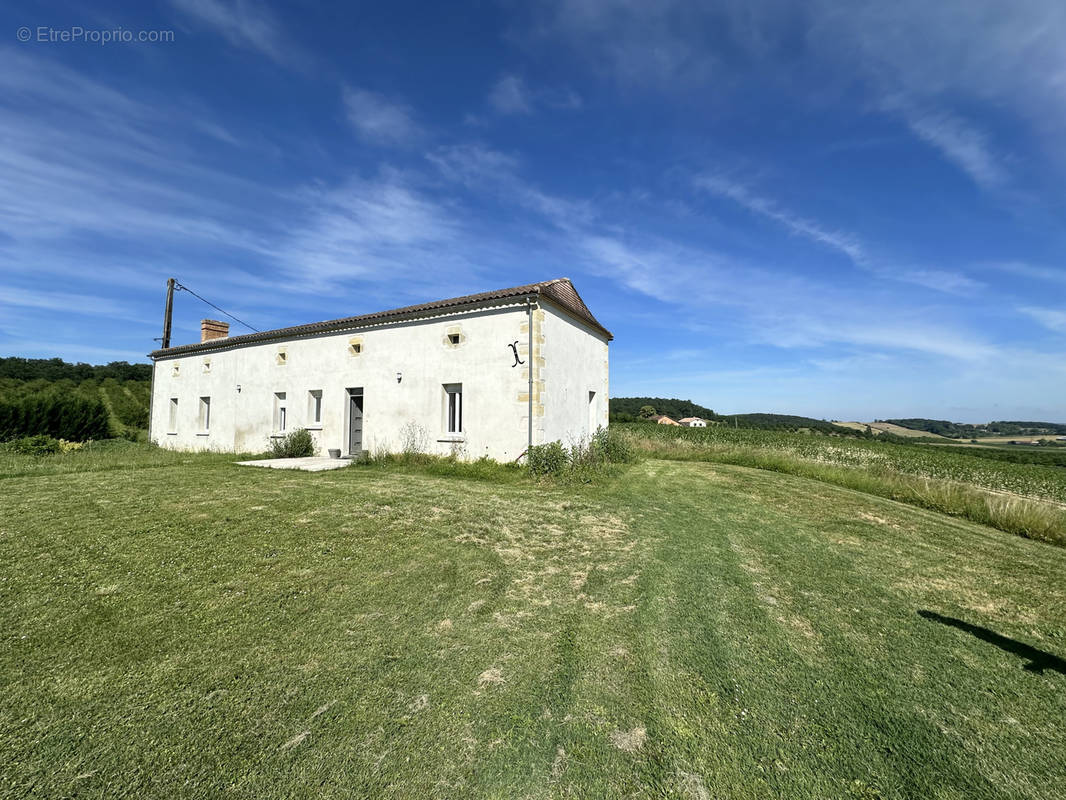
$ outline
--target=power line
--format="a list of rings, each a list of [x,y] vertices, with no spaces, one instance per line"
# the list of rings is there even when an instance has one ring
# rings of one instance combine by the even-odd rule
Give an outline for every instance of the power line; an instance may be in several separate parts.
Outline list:
[[[257,333],[260,331],[204,298],[189,288],[175,281],[175,289],[186,291],[229,318]]]

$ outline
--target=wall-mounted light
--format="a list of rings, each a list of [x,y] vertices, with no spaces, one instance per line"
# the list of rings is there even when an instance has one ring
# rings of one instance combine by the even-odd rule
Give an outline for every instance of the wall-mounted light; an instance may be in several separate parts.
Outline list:
[[[237,393],[241,393],[242,388],[241,385],[237,384],[236,389]]]
[[[400,383],[402,380],[402,372],[397,372],[396,375],[397,382]]]

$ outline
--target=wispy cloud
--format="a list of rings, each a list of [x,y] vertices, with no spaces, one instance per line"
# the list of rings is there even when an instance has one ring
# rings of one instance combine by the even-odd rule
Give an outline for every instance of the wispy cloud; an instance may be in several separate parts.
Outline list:
[[[753,64],[774,65],[791,94],[804,88],[791,80],[796,72],[817,77],[819,102],[829,93],[849,96],[859,84],[875,109],[882,103],[901,103],[914,110],[901,117],[914,136],[932,146],[985,189],[1002,187],[1010,177],[1011,160],[998,148],[990,130],[971,119],[974,108],[1009,118],[1014,129],[1044,137],[1048,154],[1066,167],[1066,154],[1059,145],[1066,132],[1066,106],[1062,102],[1066,55],[1066,6],[1055,0],[1010,3],[999,0],[897,0],[853,0],[843,13],[837,0],[813,0],[803,3],[757,0],[708,4],[683,0],[643,3],[626,0],[550,0],[536,5],[527,24],[512,37],[563,48],[627,90],[649,86],[672,93],[724,91],[747,86]]]
[[[458,250],[464,232],[459,216],[421,190],[415,181],[393,171],[387,171],[373,180],[351,178],[334,188],[306,192],[303,201],[308,211],[291,226],[278,254],[284,270],[310,291],[333,287],[345,282],[390,280],[424,285],[437,277],[445,264],[457,265],[452,253]]]
[[[1025,306],[1018,309],[1020,313],[1023,313],[1050,330],[1061,333],[1066,333],[1066,310],[1051,308],[1031,306]]]
[[[201,25],[214,31],[236,46],[258,51],[283,64],[291,64],[301,56],[298,49],[288,41],[280,25],[264,5],[240,0],[170,0],[173,6]]]
[[[950,294],[971,295],[985,288],[986,284],[971,278],[959,272],[953,271],[929,269],[922,270],[907,270],[900,273],[897,277],[903,281]]]
[[[908,0],[888,4],[875,0],[855,0],[844,14],[833,0],[815,0],[807,9],[810,42],[831,58],[847,60],[890,94],[901,93],[912,99],[946,101],[959,95],[1014,111],[1032,123],[1060,127],[1066,120],[1066,112],[1062,104],[1062,82],[1066,69],[1066,7],[1055,0],[1009,3],[994,0],[942,0],[936,3]],[[760,15],[772,15],[774,2],[760,3]]]
[[[91,233],[124,238],[138,234],[251,246],[254,236],[246,229],[219,222],[220,218],[239,219],[245,211],[226,200],[249,190],[247,182],[218,170],[197,164],[194,151],[182,135],[184,115],[181,106],[157,107],[121,93],[46,60],[0,49],[0,76],[17,73],[26,76],[16,92],[4,92],[0,105],[0,232],[16,243],[36,242],[54,250],[68,238]],[[268,194],[268,187],[258,186],[260,193]],[[0,77],[0,86],[9,79]]]
[[[669,309],[675,326],[687,315],[702,319],[710,308],[737,310],[748,335],[763,344],[786,349],[844,346],[913,353],[977,363],[993,357],[1001,351],[978,335],[945,322],[928,323],[923,310],[888,306],[867,299],[864,290],[822,285],[789,274],[756,267],[705,247],[665,240],[614,221],[594,205],[545,192],[522,178],[520,161],[483,147],[456,147],[439,150],[432,159],[446,177],[473,191],[489,192],[528,211],[525,227],[544,226],[542,240],[587,273],[606,278],[630,291],[652,299]],[[865,258],[863,248],[848,237],[793,214],[733,183],[717,187],[743,200],[747,206],[796,232],[858,258]],[[898,278],[924,282],[942,290],[968,288],[965,277],[929,271]]]
[[[856,264],[867,264],[866,250],[856,237],[824,226],[815,221],[796,214],[779,206],[775,201],[755,193],[745,184],[717,175],[704,175],[696,178],[694,182],[697,187],[712,193],[732,200],[748,210],[778,223],[793,233],[837,251]]]
[[[1037,264],[1032,264],[1019,261],[1009,261],[983,265],[993,270],[1036,280],[1066,284],[1066,268],[1055,268]]]
[[[681,0],[663,0],[653,3],[635,2],[631,0],[551,0],[531,7],[532,20],[512,36],[525,40],[531,39],[563,44],[584,59],[591,68],[623,85],[651,86],[658,88],[696,85],[710,77],[717,62],[713,48],[708,47],[705,38],[713,17],[697,4]]]
[[[869,246],[856,235],[833,228],[781,206],[778,202],[754,191],[746,184],[720,175],[702,175],[693,180],[696,186],[715,195],[729,199],[749,211],[776,223],[794,235],[798,235],[844,256],[855,266],[884,279],[908,283],[951,294],[970,295],[984,288],[984,284],[956,271],[941,269],[925,269],[900,268],[873,254]]]
[[[986,188],[994,188],[1007,182],[1009,174],[1001,159],[993,152],[987,135],[956,116],[945,112],[934,112],[922,114],[906,114],[907,124],[918,137],[940,151],[944,157],[963,171],[979,186]]]
[[[99,314],[111,316],[124,314],[122,307],[115,301],[104,297],[59,291],[46,291],[26,289],[10,285],[0,286],[0,306],[25,307],[80,314]]]
[[[523,80],[517,76],[512,74],[502,76],[490,90],[488,99],[490,104],[499,114],[528,114],[532,112],[532,104],[529,92]]]
[[[97,364],[120,360],[132,362],[141,362],[145,360],[146,350],[155,348],[147,346],[141,349],[119,349],[93,345],[82,340],[32,339],[13,339],[5,340],[4,346],[7,351],[26,357],[49,358],[61,353],[64,358],[82,360]]]
[[[512,115],[516,114],[527,115],[533,113],[538,106],[558,110],[573,110],[582,107],[582,100],[579,94],[569,88],[531,88],[522,77],[514,74],[505,74],[498,79],[489,92],[488,99],[489,104],[497,114]]]
[[[413,110],[403,102],[391,100],[380,94],[357,88],[346,87],[343,91],[343,100],[349,122],[358,135],[366,141],[376,144],[389,145],[408,145],[422,137],[422,131],[415,121]]]

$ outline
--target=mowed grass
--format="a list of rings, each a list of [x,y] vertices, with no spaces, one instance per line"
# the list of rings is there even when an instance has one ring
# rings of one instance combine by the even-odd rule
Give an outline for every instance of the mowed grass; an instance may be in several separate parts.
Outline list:
[[[1066,550],[800,477],[719,464],[647,461],[589,487],[471,480],[396,469],[354,468],[315,474],[241,468],[215,457],[186,457],[137,469],[45,470],[0,480],[0,601],[5,639],[0,654],[0,795],[7,797],[267,798],[320,797],[1058,798],[1066,781],[1066,665]]]

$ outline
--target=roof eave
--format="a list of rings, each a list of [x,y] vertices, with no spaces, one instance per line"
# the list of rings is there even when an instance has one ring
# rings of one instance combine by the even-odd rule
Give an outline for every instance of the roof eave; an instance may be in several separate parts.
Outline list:
[[[287,327],[273,330],[211,340],[152,351],[147,356],[155,361],[160,359],[275,341],[308,337],[418,319],[424,319],[489,307],[513,305],[533,296],[551,303],[576,321],[612,341],[614,336],[596,320],[568,277],[502,291],[507,293],[482,293],[495,296],[483,296],[465,302],[460,298],[442,301],[438,304],[424,304],[370,314]],[[559,298],[554,297],[544,289],[563,281],[569,284],[582,307],[583,313],[578,313]]]

